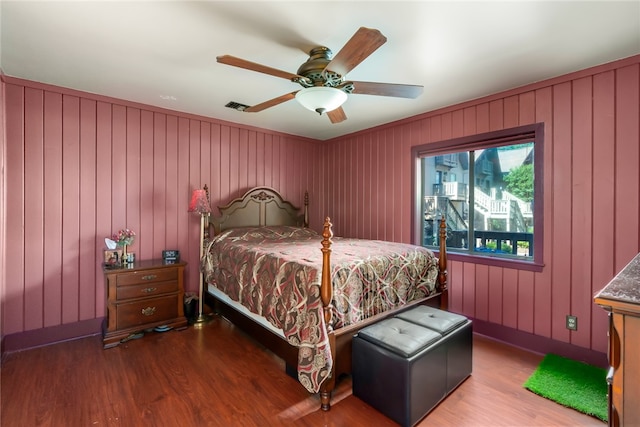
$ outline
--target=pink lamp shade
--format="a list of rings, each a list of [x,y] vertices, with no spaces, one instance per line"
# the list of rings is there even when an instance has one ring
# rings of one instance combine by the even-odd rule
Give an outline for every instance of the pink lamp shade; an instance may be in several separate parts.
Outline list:
[[[191,200],[189,206],[188,212],[195,212],[199,214],[203,214],[210,213],[211,209],[207,197],[205,189],[197,189],[193,190]]]

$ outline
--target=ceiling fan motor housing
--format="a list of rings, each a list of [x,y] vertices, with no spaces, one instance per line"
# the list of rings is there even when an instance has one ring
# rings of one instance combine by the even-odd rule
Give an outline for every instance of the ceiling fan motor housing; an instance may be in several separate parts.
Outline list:
[[[323,86],[334,87],[339,88],[347,93],[351,93],[351,91],[339,86],[343,83],[343,79],[341,75],[326,69],[327,66],[331,61],[333,54],[329,48],[323,46],[319,46],[312,49],[309,53],[309,59],[301,65],[297,71],[298,75],[305,77],[305,79],[299,79],[296,81],[304,87]]]

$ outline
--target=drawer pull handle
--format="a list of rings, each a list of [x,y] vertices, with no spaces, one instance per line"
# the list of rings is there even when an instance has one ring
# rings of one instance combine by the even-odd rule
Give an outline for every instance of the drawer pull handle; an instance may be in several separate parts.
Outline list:
[[[148,308],[143,308],[141,311],[142,314],[146,316],[150,316],[154,315],[156,311],[156,307],[146,307]]]
[[[146,288],[141,291],[144,293],[151,293],[157,290],[157,288],[153,287],[148,287],[150,288]]]
[[[147,276],[142,276],[141,279],[144,280],[148,281],[151,280],[153,280],[158,277],[155,275],[145,275]]]

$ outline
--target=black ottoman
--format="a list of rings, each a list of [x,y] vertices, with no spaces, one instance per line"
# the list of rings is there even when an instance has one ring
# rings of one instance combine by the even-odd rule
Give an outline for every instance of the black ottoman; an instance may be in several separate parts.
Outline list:
[[[472,355],[473,351],[472,336],[472,322],[464,316],[427,306],[419,306],[399,314],[398,318],[420,325],[440,333],[443,337],[442,345],[446,346],[447,356],[447,393],[451,392],[467,378],[472,372]]]
[[[455,388],[471,374],[472,350],[472,324],[466,317],[424,306],[418,306],[391,318],[383,320],[362,330],[353,338],[352,357],[352,372],[353,394],[403,426],[412,426],[426,415]]]
[[[446,358],[446,349],[439,345],[442,336],[437,332],[398,318],[389,318],[363,329],[354,337],[352,345],[352,376],[353,394],[401,425],[412,426],[422,418],[446,396]]]

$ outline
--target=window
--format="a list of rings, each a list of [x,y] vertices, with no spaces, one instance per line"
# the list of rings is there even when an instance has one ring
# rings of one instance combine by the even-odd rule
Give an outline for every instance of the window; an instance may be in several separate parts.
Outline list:
[[[413,209],[414,243],[437,250],[439,242],[439,229],[441,218],[445,217],[447,232],[447,251],[454,260],[458,256],[468,261],[540,271],[542,264],[542,226],[543,202],[542,193],[543,125],[537,124],[414,147],[412,151],[414,160],[415,204]]]

